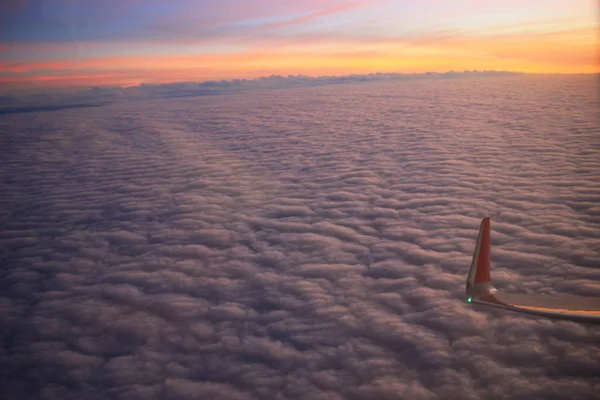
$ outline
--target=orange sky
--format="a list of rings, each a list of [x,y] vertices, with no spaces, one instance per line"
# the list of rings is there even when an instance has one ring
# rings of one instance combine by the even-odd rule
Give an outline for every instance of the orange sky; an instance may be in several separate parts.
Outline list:
[[[321,1],[300,1],[266,12],[258,7],[267,0],[249,0],[258,10],[249,7],[246,11],[225,9],[217,2],[203,1],[204,10],[193,2],[181,2],[182,7],[173,8],[162,2],[152,0],[147,3],[134,2],[118,5],[107,0],[104,19],[90,17],[84,2],[74,9],[36,8],[34,2],[22,1],[8,9],[16,20],[30,21],[31,26],[22,23],[2,32],[0,46],[0,82],[13,86],[28,85],[61,86],[129,84],[217,79],[246,78],[275,74],[339,75],[353,73],[388,72],[414,72],[460,70],[505,70],[542,73],[600,73],[598,46],[599,30],[593,1],[530,2],[526,5],[507,0],[504,8],[463,0],[449,8],[448,2],[425,0],[418,6],[411,6],[411,2]],[[115,18],[115,14],[131,12],[140,20],[134,28],[130,28],[131,20]],[[33,30],[36,17],[41,27],[48,26],[45,37]],[[439,6],[436,12],[425,8],[433,4]],[[64,24],[50,24],[45,20],[60,21]],[[60,16],[70,14],[72,19]]]

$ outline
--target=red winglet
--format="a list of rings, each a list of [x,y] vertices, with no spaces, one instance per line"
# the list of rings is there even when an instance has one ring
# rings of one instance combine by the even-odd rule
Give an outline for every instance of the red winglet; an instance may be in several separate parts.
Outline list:
[[[490,237],[490,218],[487,217],[482,220],[481,227],[481,234],[479,246],[479,251],[477,261],[476,273],[475,277],[474,284],[490,282],[490,263],[491,259],[490,254],[490,248],[491,244]]]

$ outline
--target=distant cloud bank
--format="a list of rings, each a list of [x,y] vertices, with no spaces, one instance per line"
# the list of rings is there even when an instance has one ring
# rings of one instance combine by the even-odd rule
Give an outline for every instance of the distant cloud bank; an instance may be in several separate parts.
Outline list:
[[[56,90],[38,91],[26,94],[15,92],[0,96],[0,115],[5,114],[45,111],[52,111],[70,108],[91,107],[123,100],[206,96],[246,91],[256,89],[273,89],[316,86],[339,84],[398,80],[483,77],[521,75],[525,73],[505,71],[474,71],[465,71],[431,72],[410,74],[398,73],[378,73],[312,77],[305,75],[290,75],[286,76],[274,75],[252,79],[212,80],[200,82],[183,82],[163,84],[148,84],[144,83],[119,86],[95,86],[87,89],[67,92],[63,90]]]

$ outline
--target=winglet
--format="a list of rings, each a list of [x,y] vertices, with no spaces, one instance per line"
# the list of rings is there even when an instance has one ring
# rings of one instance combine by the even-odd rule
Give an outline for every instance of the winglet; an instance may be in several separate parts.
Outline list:
[[[468,300],[472,297],[474,291],[471,289],[476,289],[476,287],[483,288],[487,290],[491,289],[490,263],[491,259],[490,254],[490,247],[491,243],[490,238],[490,217],[487,217],[482,220],[469,273],[466,287]]]
[[[475,303],[522,313],[568,320],[575,321],[583,321],[600,323],[600,297],[591,297],[505,293],[501,293],[492,285],[490,273],[490,218],[486,217],[482,220],[466,285],[466,302]]]

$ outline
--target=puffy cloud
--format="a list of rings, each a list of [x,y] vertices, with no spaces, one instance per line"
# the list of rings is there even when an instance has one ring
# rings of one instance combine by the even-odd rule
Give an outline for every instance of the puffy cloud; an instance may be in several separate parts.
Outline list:
[[[359,85],[300,85],[289,90],[241,90],[216,96],[160,96],[165,87],[131,88],[147,94],[98,107],[3,115],[0,119],[4,150],[0,234],[0,322],[2,375],[0,383],[7,398],[113,399],[162,398],[283,399],[598,398],[599,327],[476,308],[461,300],[480,217],[491,213],[496,286],[524,292],[598,294],[600,221],[595,203],[599,197],[597,100],[590,77],[507,76],[469,79],[374,81]],[[181,93],[198,84],[185,84],[175,90]]]

